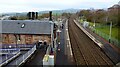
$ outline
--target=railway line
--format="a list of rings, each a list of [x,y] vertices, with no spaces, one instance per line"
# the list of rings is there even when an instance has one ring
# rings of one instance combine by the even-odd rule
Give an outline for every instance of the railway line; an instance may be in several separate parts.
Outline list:
[[[76,25],[72,19],[69,19],[68,24],[69,29],[68,27],[68,29],[70,37],[70,40],[72,48],[74,58],[77,65],[89,65],[87,66],[92,65],[96,65],[101,66],[102,65],[113,66],[114,64],[112,62],[104,53],[90,38]]]

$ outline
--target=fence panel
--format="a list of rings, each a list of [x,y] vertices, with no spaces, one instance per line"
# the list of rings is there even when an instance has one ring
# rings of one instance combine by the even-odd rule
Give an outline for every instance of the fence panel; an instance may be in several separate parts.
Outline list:
[[[96,30],[91,30],[94,31],[95,31],[95,33],[102,37],[108,41],[109,41],[109,35],[106,34],[102,32],[95,29]],[[120,41],[119,41],[116,39],[112,37],[111,36],[110,43],[119,47],[120,47]]]

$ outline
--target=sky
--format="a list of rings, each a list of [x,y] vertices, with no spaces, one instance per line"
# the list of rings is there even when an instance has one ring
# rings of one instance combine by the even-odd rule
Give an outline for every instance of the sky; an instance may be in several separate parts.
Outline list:
[[[38,11],[53,10],[57,10],[68,9],[72,8],[77,9],[88,9],[93,8],[95,9],[108,8],[114,5],[114,4],[118,4],[119,0],[0,0],[0,13],[15,12],[23,12],[34,11],[38,12]]]

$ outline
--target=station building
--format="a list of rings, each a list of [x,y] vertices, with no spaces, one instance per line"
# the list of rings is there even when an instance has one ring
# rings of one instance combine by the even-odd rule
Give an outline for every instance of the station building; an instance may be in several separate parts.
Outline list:
[[[52,32],[53,28],[53,24],[48,21],[31,20],[3,20],[1,21],[2,27],[2,32],[0,32],[1,36],[0,37],[0,45],[1,43],[3,47],[7,45],[7,46],[9,45],[13,47],[17,47],[18,46],[20,47],[22,44],[23,46],[26,45],[24,46],[30,45],[28,46],[33,45],[35,45],[33,44],[40,41],[48,43],[46,44],[49,45],[51,44],[51,35],[53,31]]]

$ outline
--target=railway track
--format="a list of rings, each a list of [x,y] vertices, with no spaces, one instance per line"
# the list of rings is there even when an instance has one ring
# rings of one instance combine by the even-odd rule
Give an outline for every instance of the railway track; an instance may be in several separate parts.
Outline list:
[[[71,47],[72,45],[73,54],[75,61],[77,65],[87,65],[87,66],[91,65],[95,65],[102,66],[100,65],[112,66],[113,64],[111,60],[103,53],[105,52],[102,52],[102,51],[89,37],[76,25],[72,19],[69,19],[68,26],[69,28],[68,29],[70,37]]]

